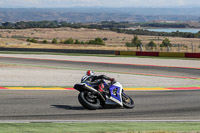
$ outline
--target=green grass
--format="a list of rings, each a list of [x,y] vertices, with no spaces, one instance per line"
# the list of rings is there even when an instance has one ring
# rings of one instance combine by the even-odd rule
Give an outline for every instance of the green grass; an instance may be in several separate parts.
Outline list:
[[[200,130],[200,123],[194,122],[179,123],[173,122],[153,122],[149,123],[137,122],[123,122],[121,123],[34,123],[20,124],[16,123],[4,124],[0,124],[0,133],[57,133],[78,132],[85,132],[90,133],[97,132],[101,133],[112,132],[125,132],[129,133],[134,132],[161,132],[165,133],[174,132],[199,132]]]

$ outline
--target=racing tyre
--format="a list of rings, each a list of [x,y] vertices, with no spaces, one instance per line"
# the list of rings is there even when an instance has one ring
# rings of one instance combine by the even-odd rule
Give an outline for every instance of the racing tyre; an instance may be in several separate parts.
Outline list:
[[[78,96],[78,99],[81,105],[85,108],[91,110],[95,110],[101,107],[100,101],[97,96],[92,93],[93,92],[83,91],[85,92],[80,92]]]
[[[132,98],[124,93],[122,93],[122,95],[123,107],[131,109],[134,108],[134,102]]]

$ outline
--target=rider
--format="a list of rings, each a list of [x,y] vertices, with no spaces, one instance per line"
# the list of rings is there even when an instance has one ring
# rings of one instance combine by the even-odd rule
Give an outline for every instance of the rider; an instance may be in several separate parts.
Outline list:
[[[98,75],[100,76],[95,75],[95,74],[92,70],[88,70],[86,73],[86,75],[82,77],[81,81],[82,83],[85,82],[91,85],[95,85],[94,86],[96,85],[97,86],[96,90],[97,89],[101,92],[108,89],[108,86],[104,86],[104,84],[102,82],[103,79],[108,80],[112,82],[116,81],[114,80],[116,79],[108,77],[105,75]]]

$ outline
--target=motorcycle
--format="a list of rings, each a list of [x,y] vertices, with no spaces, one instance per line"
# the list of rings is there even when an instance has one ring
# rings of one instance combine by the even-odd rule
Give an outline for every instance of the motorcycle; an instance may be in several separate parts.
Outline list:
[[[107,84],[104,80],[100,81],[102,82],[104,86],[108,86],[108,90],[106,91],[101,91],[96,88],[95,85],[91,85],[87,83],[82,83],[76,84],[74,85],[74,89],[78,90],[80,92],[78,96],[78,99],[81,105],[85,108],[91,110],[95,110],[100,108],[105,105],[107,100],[110,100],[119,105],[122,107],[132,109],[130,108],[134,108],[134,103],[133,99],[129,96],[125,94],[122,85],[118,82],[114,81]]]

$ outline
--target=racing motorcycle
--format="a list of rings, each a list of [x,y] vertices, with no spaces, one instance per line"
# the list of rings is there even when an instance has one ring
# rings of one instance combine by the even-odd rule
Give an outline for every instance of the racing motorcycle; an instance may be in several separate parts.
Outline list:
[[[119,105],[122,107],[132,109],[130,108],[134,108],[134,103],[133,99],[129,96],[125,94],[122,86],[119,82],[113,81],[115,82],[106,83],[104,79],[100,82],[103,83],[104,86],[108,86],[108,87],[107,91],[101,91],[96,87],[98,86],[87,84],[89,83],[82,83],[76,84],[74,85],[74,89],[78,90],[80,92],[78,96],[78,99],[81,105],[85,108],[91,110],[95,110],[100,108],[105,105],[107,100],[110,100]]]

